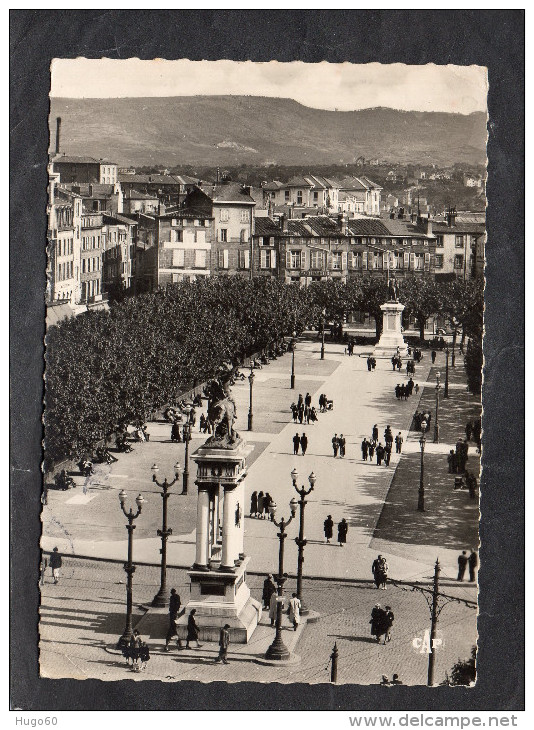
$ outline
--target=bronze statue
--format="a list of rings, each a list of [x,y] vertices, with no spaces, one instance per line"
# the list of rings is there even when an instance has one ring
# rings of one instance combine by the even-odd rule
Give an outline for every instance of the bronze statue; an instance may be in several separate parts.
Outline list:
[[[398,286],[396,282],[395,277],[388,278],[388,301],[392,301],[397,302],[398,300]]]
[[[230,390],[230,383],[233,379],[235,368],[230,366],[221,369],[221,373],[206,386],[205,393],[208,398],[208,421],[213,425],[214,433],[206,443],[210,445],[228,446],[233,444],[239,439],[239,435],[234,429],[234,424],[237,416],[235,402]]]

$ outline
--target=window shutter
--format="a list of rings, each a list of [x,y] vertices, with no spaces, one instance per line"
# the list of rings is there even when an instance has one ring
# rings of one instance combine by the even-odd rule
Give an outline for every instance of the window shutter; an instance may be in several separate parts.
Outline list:
[[[223,268],[227,269],[229,265],[229,252],[226,248],[224,251],[223,249]]]
[[[273,246],[275,245],[275,241],[274,236],[270,237],[269,237],[268,241],[269,245]]]
[[[276,268],[276,251],[272,250],[274,251],[271,251],[271,268]]]
[[[408,269],[409,267],[409,256],[410,256],[409,252],[405,251],[403,257],[404,259],[403,263],[404,267],[404,269]]]
[[[286,252],[286,267],[287,269],[291,269],[291,253],[288,249]]]
[[[250,251],[246,250],[243,252],[244,256],[244,267],[245,269],[249,269],[250,267]]]
[[[429,271],[430,269],[430,253],[425,252],[424,257],[424,269],[425,271]]]
[[[367,270],[368,268],[368,253],[367,251],[363,251],[362,254],[362,269]]]
[[[301,250],[300,255],[300,268],[303,270],[307,269],[306,264],[306,250]]]
[[[342,269],[346,270],[348,267],[348,259],[347,254],[346,252],[342,252]]]
[[[327,253],[327,268],[328,270],[332,270],[333,266],[333,257],[331,253]]]
[[[409,254],[410,258],[410,268],[411,270],[415,270],[415,253],[411,253]]]
[[[383,268],[386,269],[387,269],[388,265],[388,259],[389,253],[386,251],[384,251],[383,254]]]

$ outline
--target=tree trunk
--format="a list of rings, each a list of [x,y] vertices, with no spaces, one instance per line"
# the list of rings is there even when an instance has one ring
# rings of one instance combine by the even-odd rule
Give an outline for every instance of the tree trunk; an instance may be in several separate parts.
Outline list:
[[[451,363],[452,367],[455,367],[456,351],[457,333],[457,329],[455,326],[453,331],[452,350],[452,354]]]
[[[425,332],[426,318],[418,317],[419,331],[419,336],[421,341],[425,341]]]

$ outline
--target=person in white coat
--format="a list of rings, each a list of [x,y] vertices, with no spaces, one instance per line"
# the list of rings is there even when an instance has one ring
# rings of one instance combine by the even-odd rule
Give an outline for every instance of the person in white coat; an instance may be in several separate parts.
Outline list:
[[[296,631],[300,622],[300,616],[301,602],[298,598],[296,593],[293,593],[291,598],[289,602],[289,616],[290,620],[293,624],[294,630]]]

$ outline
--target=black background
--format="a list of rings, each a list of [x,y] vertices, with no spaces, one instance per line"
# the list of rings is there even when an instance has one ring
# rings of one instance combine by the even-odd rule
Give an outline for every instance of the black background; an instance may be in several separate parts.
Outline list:
[[[26,710],[277,710],[520,710],[524,708],[524,315],[524,11],[499,11],[231,11],[17,10],[10,13],[10,150],[10,338],[11,426],[10,438],[11,580],[11,708]],[[474,689],[305,685],[200,683],[114,682],[39,679],[38,673],[38,592],[41,432],[46,231],[49,65],[52,57],[165,58],[354,62],[481,65],[489,68],[487,264],[482,501],[478,681]]]

